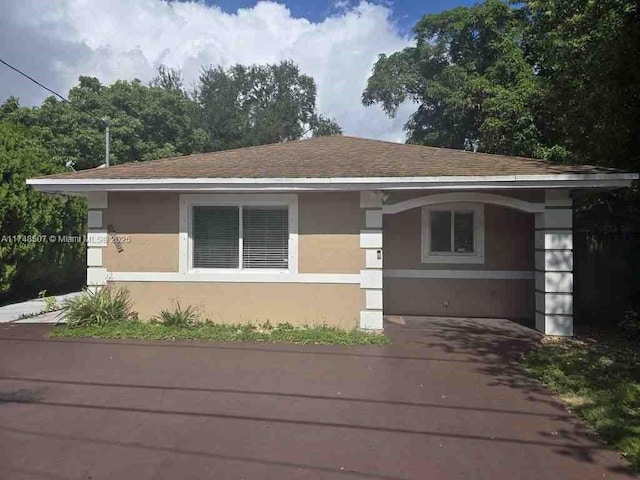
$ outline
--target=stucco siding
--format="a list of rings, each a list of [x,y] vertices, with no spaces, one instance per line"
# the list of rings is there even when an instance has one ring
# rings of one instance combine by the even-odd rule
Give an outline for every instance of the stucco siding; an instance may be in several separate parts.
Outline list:
[[[116,233],[127,240],[121,244],[123,251],[119,253],[112,241],[103,251],[103,265],[110,272],[177,272],[179,268],[179,195],[172,193],[117,193],[109,193],[109,207],[105,210],[104,225],[111,225]],[[299,195],[298,234],[298,268],[300,273],[358,273],[364,266],[364,252],[359,245],[360,210],[358,193],[311,193]]]
[[[122,252],[118,252],[115,244],[111,240],[103,250],[103,265],[109,272],[177,272],[179,261],[179,211],[178,194],[170,193],[144,193],[114,192],[108,196],[108,208],[104,211],[104,227],[111,226],[121,241]]]
[[[385,314],[404,315],[421,315],[438,316],[531,319],[534,313],[534,282],[530,280],[475,280],[453,279],[419,279],[385,278],[384,293]]]
[[[359,273],[365,264],[365,252],[360,248],[359,239],[361,221],[360,218],[359,193],[350,193],[335,192],[331,193],[311,193],[299,195],[299,236],[298,242],[299,260],[299,273]]]
[[[534,270],[534,220],[533,215],[494,205],[484,205],[485,241],[485,264],[421,264],[421,207],[390,215],[383,215],[383,231],[385,254],[384,269],[465,270]]]
[[[231,324],[264,322],[268,320],[273,324],[288,322],[295,325],[314,324],[325,324],[350,329],[357,326],[360,311],[364,301],[364,294],[358,285],[323,284],[259,283],[199,283],[177,282],[109,282],[113,286],[126,288],[130,293],[134,306],[141,319],[146,320],[158,314],[161,309],[172,309],[178,300],[182,306],[191,305],[197,309],[202,319],[208,319],[215,322]]]

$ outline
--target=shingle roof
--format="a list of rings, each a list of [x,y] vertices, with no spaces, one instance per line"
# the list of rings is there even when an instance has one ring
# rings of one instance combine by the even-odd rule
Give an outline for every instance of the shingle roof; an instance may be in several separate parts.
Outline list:
[[[413,177],[531,175],[541,175],[571,173],[605,173],[618,171],[593,166],[556,164],[551,162],[520,157],[467,152],[458,150],[403,144],[345,136],[328,136],[303,140],[170,158],[152,161],[125,164],[48,176],[42,178],[55,179],[131,179],[200,178],[294,178]]]

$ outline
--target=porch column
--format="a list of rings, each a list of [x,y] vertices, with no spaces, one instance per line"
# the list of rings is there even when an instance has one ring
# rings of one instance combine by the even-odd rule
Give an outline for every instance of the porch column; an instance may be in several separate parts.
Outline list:
[[[550,190],[545,191],[545,207],[544,212],[535,214],[535,281],[536,329],[547,335],[569,336],[573,335],[573,268],[572,201],[567,190]]]
[[[382,253],[383,242],[382,229],[382,215],[383,197],[381,191],[363,191],[360,198],[361,216],[360,247],[365,250],[365,269],[360,271],[360,285],[365,294],[365,303],[364,308],[360,313],[360,328],[368,330],[383,330],[383,275],[382,268],[383,264]]]
[[[103,267],[103,249],[107,246],[108,236],[106,228],[104,227],[103,212],[108,206],[108,192],[90,192],[88,195],[88,211],[87,224],[88,228],[87,241],[87,287],[94,291],[107,283],[107,269]]]

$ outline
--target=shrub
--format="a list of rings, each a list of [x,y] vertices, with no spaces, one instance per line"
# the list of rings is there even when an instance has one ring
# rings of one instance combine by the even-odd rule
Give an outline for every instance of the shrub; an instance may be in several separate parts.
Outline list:
[[[188,326],[198,321],[198,315],[196,311],[192,306],[188,306],[186,309],[182,309],[178,301],[175,306],[174,310],[167,310],[163,309],[158,316],[154,317],[153,320],[157,321],[167,326]]]
[[[58,310],[58,304],[56,298],[57,297],[50,296],[44,298],[45,304],[45,308],[47,312],[51,312],[57,310]]]
[[[113,289],[109,287],[105,287],[94,292],[90,290],[85,290],[83,294],[77,297],[66,300],[62,306],[63,314],[66,320],[67,325],[71,327],[97,325],[104,325],[110,323],[137,319],[137,314],[132,311],[132,306],[127,289]]]
[[[47,312],[51,312],[57,310],[58,310],[59,307],[55,296],[47,296],[46,294],[46,290],[41,290],[38,294],[39,298],[44,300],[45,302],[45,311]]]

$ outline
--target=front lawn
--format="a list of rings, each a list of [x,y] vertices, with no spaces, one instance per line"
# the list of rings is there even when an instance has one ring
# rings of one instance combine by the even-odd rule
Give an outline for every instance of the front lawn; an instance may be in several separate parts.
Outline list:
[[[85,325],[73,326],[61,325],[53,328],[50,335],[54,337],[87,337],[98,338],[156,340],[202,340],[220,342],[250,341],[255,342],[281,342],[301,344],[342,345],[385,345],[389,343],[388,338],[381,334],[364,332],[356,329],[346,330],[328,326],[313,326],[295,327],[285,324],[275,326],[265,325],[228,325],[203,322],[180,326],[163,324],[156,322],[144,322],[133,320],[124,320],[100,325]]]
[[[618,448],[631,463],[634,471],[640,471],[640,343],[617,334],[591,333],[592,334],[565,340],[547,340],[528,354],[523,360],[525,368],[558,395],[584,420],[589,427],[608,443]]]

